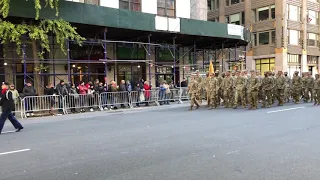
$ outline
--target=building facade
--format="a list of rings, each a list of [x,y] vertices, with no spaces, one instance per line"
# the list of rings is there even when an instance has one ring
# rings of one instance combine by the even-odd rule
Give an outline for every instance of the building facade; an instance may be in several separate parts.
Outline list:
[[[319,60],[320,56],[319,31],[319,0],[240,0],[207,0],[207,4],[208,10],[207,15],[208,21],[212,21],[224,23],[228,23],[242,25],[250,29],[253,34],[251,42],[247,48],[246,59],[246,65],[248,69],[252,69],[264,71],[276,71],[280,70],[285,71],[292,75],[294,71],[305,72],[310,71],[314,74],[318,73],[320,65]]]
[[[154,85],[158,85],[161,80],[169,80],[176,83],[187,77],[190,72],[200,68],[204,70],[214,52],[227,47],[232,47],[236,44],[247,45],[250,39],[250,32],[241,26],[229,25],[207,21],[207,1],[163,0],[67,0],[59,2],[59,11],[60,17],[77,27],[78,33],[87,39],[81,47],[66,39],[68,49],[66,55],[59,49],[59,45],[55,43],[54,35],[49,37],[51,51],[47,53],[41,63],[45,68],[37,71],[32,46],[27,44],[24,48],[25,57],[18,56],[13,45],[10,52],[6,52],[6,58],[1,58],[4,62],[0,64],[0,78],[4,81],[14,82],[19,90],[22,89],[26,80],[34,81],[36,75],[42,82],[34,82],[35,86],[45,87],[49,83],[57,84],[61,79],[75,84],[80,81],[107,80],[114,80],[118,82],[125,80],[134,83],[142,79],[149,81]],[[11,0],[10,17],[16,22],[34,18],[34,5],[32,1]],[[53,10],[44,8],[40,11],[40,18],[47,19],[55,18]]]

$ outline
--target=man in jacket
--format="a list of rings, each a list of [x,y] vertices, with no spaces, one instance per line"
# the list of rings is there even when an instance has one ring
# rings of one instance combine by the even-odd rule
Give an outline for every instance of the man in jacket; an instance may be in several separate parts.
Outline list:
[[[25,107],[27,115],[28,116],[32,116],[34,115],[32,109],[33,111],[33,107],[36,102],[34,97],[31,96],[36,96],[37,94],[36,89],[33,87],[31,82],[29,80],[26,84],[26,85],[23,89],[23,95],[24,97],[28,97],[30,98],[26,98],[25,101],[26,106]]]
[[[13,111],[15,105],[14,102],[12,92],[8,90],[9,88],[9,83],[3,83],[2,86],[2,88],[0,104],[2,107],[2,112],[0,118],[0,135],[1,133],[5,122],[7,118],[9,119],[15,128],[17,133],[23,129],[23,127],[15,117],[12,112],[12,109]]]
[[[56,84],[56,90],[59,96],[58,98],[59,108],[59,115],[63,114],[63,103],[62,99],[63,97],[68,95],[69,93],[67,86],[64,81],[65,80],[60,80],[60,82],[57,86]]]

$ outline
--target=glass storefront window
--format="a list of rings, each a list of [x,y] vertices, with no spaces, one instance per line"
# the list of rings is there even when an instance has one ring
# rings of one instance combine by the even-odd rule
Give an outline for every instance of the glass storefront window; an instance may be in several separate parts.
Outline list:
[[[274,71],[275,61],[275,59],[273,58],[267,58],[263,59],[259,59],[255,60],[256,66],[256,70],[260,71],[262,76],[264,74],[264,72],[269,71]]]

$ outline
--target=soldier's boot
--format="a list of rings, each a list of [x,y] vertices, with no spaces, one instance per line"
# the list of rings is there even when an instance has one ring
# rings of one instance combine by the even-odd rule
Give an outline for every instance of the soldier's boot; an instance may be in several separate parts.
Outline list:
[[[193,110],[193,106],[190,106],[189,110],[188,108],[189,111]]]
[[[248,109],[250,110],[254,107],[251,106],[250,105]]]
[[[197,107],[196,108],[197,110],[200,106],[199,103],[196,101],[195,103]]]
[[[252,107],[252,110],[256,110],[258,108],[256,107]]]

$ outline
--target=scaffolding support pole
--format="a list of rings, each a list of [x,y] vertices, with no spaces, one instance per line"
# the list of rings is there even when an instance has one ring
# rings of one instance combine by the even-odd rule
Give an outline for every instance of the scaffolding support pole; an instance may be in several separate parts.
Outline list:
[[[104,60],[105,60],[104,64],[105,72],[104,70],[105,74],[105,76],[106,78],[108,73],[107,60],[107,43],[108,42],[104,42]],[[106,41],[107,35],[106,36],[107,30],[108,29],[105,29],[104,34],[104,40]]]
[[[149,34],[148,37],[148,44],[149,42],[148,49],[148,60],[151,61],[151,44],[150,46],[151,40],[151,34]],[[151,65],[149,62],[149,83],[151,86]]]
[[[174,36],[173,41],[173,47],[174,45],[173,50],[173,57],[174,55],[173,59],[174,61],[173,68],[173,81],[175,85],[176,83],[176,68],[175,70],[176,66],[176,39]]]
[[[70,65],[70,43],[68,39],[66,40],[67,46],[67,60],[68,58],[67,66],[68,70],[67,68],[68,78],[68,82],[70,83],[71,82],[71,78]]]
[[[26,45],[24,41],[22,48],[23,55],[24,69],[24,86],[26,84],[27,78],[27,73],[26,75],[27,71],[26,56]]]
[[[247,69],[246,64],[247,48],[248,47],[244,46],[244,68]]]
[[[216,63],[217,57],[217,56],[216,47],[214,51],[215,51],[214,67],[214,69],[217,70],[216,64],[218,63]]]
[[[56,70],[55,69],[55,46],[54,41],[55,43],[54,38],[54,36],[52,36],[53,40],[52,38],[53,47],[52,50],[53,48],[52,59],[53,57],[52,61],[52,65],[53,67],[52,66],[53,70],[54,74],[55,74]],[[56,79],[55,75],[54,75],[53,79],[53,83],[55,87],[56,85]]]
[[[194,44],[193,48],[194,52],[193,57],[193,65],[197,64],[196,63],[196,43],[194,40]]]
[[[237,59],[237,44],[235,44],[235,58],[234,60],[236,63]]]
[[[222,71],[224,71],[225,70],[224,65],[224,42],[222,42]]]
[[[203,59],[202,57],[203,61],[202,65],[203,67],[202,66],[203,70],[204,72],[205,70],[205,50],[203,48]]]
[[[231,55],[230,48],[228,48],[229,58],[229,60],[228,67],[229,65],[228,69],[231,70],[232,70],[231,67]]]

